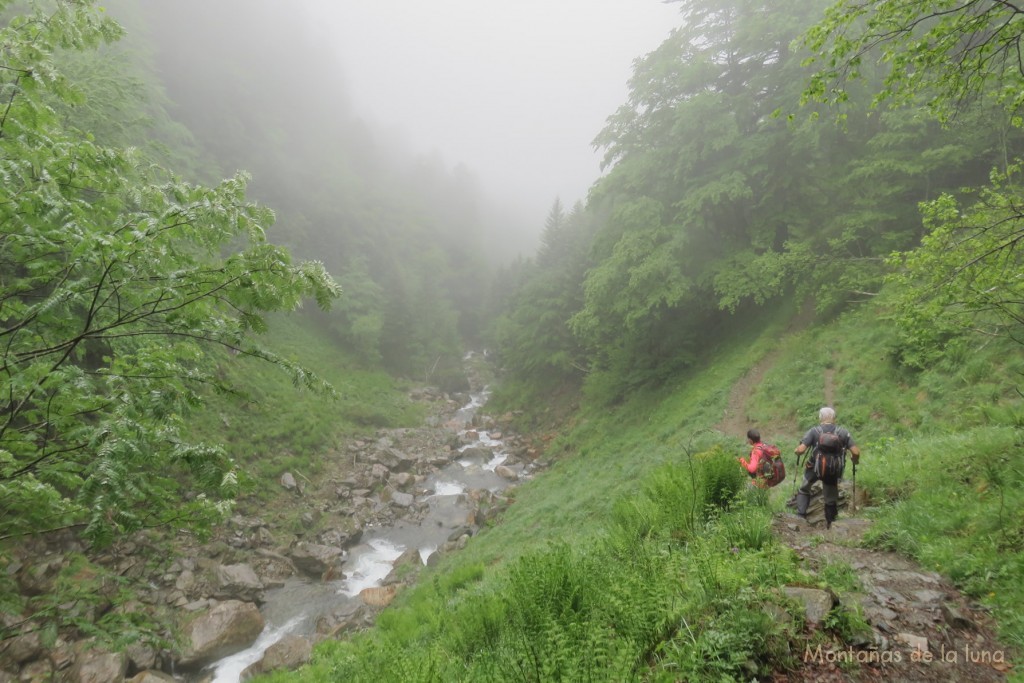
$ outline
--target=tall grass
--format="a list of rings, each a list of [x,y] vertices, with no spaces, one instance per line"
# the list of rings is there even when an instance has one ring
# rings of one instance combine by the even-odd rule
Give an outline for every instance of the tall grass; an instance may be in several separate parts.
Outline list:
[[[407,400],[398,382],[383,372],[363,369],[358,361],[345,355],[331,336],[308,319],[295,316],[276,316],[271,321],[270,330],[260,342],[275,353],[308,368],[335,388],[335,397],[295,387],[287,374],[263,361],[225,354],[219,357],[221,380],[242,390],[236,394],[210,394],[193,420],[193,432],[197,437],[224,444],[232,455],[254,479],[274,478],[287,469],[312,478],[317,473],[323,456],[348,436],[371,433],[379,428],[419,424],[424,412]]]
[[[501,523],[476,536],[464,551],[447,557],[381,615],[376,628],[349,641],[322,645],[313,664],[298,674],[275,674],[270,681],[399,680],[468,681],[526,680],[662,681],[747,680],[796,665],[787,655],[802,625],[769,618],[764,604],[781,602],[776,587],[790,582],[816,583],[771,536],[769,520],[790,489],[785,485],[768,494],[744,491],[746,480],[733,458],[746,450],[742,434],[719,434],[710,429],[721,418],[734,383],[770,351],[776,360],[745,406],[752,423],[781,444],[796,443],[828,396],[863,450],[857,486],[874,497],[872,544],[908,552],[993,606],[1006,641],[1022,646],[1024,603],[1020,488],[1021,402],[1013,383],[1023,366],[1018,347],[989,342],[922,372],[901,365],[895,335],[878,308],[867,307],[787,337],[780,322],[747,321],[763,334],[720,346],[704,365],[612,409],[582,405],[567,429],[551,442],[552,469],[520,487]],[[863,624],[852,612],[831,618],[832,637],[841,638]],[[844,566],[825,567],[826,579],[856,591],[856,577]]]
[[[791,637],[759,605],[780,582],[796,575],[794,561],[771,540],[768,511],[741,504],[746,477],[729,475],[737,470],[731,456],[716,448],[696,455],[691,462],[662,467],[641,481],[645,508],[630,507],[625,497],[615,503],[616,516],[607,532],[578,545],[555,541],[522,554],[491,573],[477,563],[436,576],[408,594],[404,603],[382,615],[375,629],[346,643],[326,645],[297,681],[393,681],[404,680],[463,681],[654,681],[734,679],[764,674],[783,664],[777,640]],[[650,522],[644,510],[669,507],[677,511]],[[293,674],[278,674],[269,680],[294,680]],[[473,566],[467,581],[457,579]]]

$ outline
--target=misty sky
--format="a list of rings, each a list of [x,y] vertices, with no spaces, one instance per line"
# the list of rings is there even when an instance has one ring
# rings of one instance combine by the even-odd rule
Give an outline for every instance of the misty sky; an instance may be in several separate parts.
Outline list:
[[[556,195],[568,206],[582,198],[599,173],[600,156],[590,144],[614,110],[625,101],[633,60],[655,49],[678,22],[678,6],[651,0],[340,0],[316,12],[325,13],[318,29],[329,33],[338,48],[356,113],[386,127],[399,127],[412,147],[423,152],[439,151],[449,166],[462,161],[476,172],[486,193],[523,211],[523,219],[540,227]]]

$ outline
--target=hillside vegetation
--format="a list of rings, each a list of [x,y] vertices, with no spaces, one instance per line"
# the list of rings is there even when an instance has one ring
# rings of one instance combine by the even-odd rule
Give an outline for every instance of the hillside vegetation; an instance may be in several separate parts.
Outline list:
[[[190,534],[226,517],[239,494],[253,497],[284,470],[315,479],[320,455],[336,452],[350,436],[421,420],[402,391],[413,382],[463,391],[462,351],[486,339],[503,374],[489,410],[518,415],[518,429],[543,443],[552,468],[520,487],[504,517],[405,590],[366,633],[320,645],[311,665],[269,681],[748,680],[799,669],[805,646],[861,643],[868,625],[851,600],[811,631],[778,587],[820,585],[856,595],[856,567],[837,565],[815,574],[774,533],[793,479],[768,494],[750,490],[734,458],[744,453],[744,428],[754,426],[788,453],[824,403],[833,405],[864,451],[856,486],[870,497],[868,546],[900,552],[941,573],[994,615],[1004,642],[1018,656],[1024,648],[1024,565],[1020,450],[1024,443],[1024,205],[1020,10],[1003,2],[807,0],[678,0],[680,23],[657,49],[636,60],[627,100],[595,135],[606,163],[585,204],[552,206],[537,255],[490,274],[482,256],[486,207],[471,177],[382,142],[351,110],[322,44],[309,43],[301,17],[266,3],[220,2],[196,25],[200,1],[114,5],[129,34],[93,0],[0,1],[0,349],[0,607],[18,618],[3,622],[0,640],[105,637],[120,646],[156,625],[132,626],[131,594],[106,596],[88,557],[119,538],[153,529]],[[29,573],[12,554],[22,541],[69,537],[82,556],[54,559],[51,592],[15,585]],[[269,54],[260,35],[289,38],[294,63]],[[232,38],[223,63],[214,69],[203,56]],[[793,620],[776,619],[766,605],[787,607]],[[263,85],[287,83],[287,97]]]
[[[966,355],[953,354],[928,371],[905,372],[896,361],[898,341],[881,305],[868,304],[799,331],[784,333],[791,311],[783,308],[748,321],[748,332],[701,359],[699,369],[657,392],[637,396],[614,408],[584,407],[548,447],[558,460],[551,470],[517,489],[515,503],[498,523],[426,575],[379,618],[376,628],[347,642],[322,644],[314,664],[293,675],[280,674],[268,680],[743,680],[801,666],[797,655],[809,644],[800,624],[783,627],[764,611],[765,603],[779,601],[778,588],[785,584],[822,585],[848,591],[845,581],[805,573],[794,554],[772,537],[769,522],[792,492],[791,479],[766,496],[744,490],[745,478],[733,458],[745,452],[743,434],[723,434],[712,429],[726,410],[731,387],[768,353],[775,359],[746,402],[750,423],[780,445],[791,467],[791,448],[815,419],[829,381],[841,423],[850,428],[864,451],[856,483],[874,502],[859,513],[874,520],[869,543],[909,553],[924,565],[951,577],[967,594],[995,611],[1004,639],[1019,652],[1024,642],[1021,535],[1022,473],[1015,455],[1021,446],[1024,406],[1017,388],[1024,361],[1011,342],[978,344]],[[848,608],[812,637],[835,646],[865,627],[858,612]]]

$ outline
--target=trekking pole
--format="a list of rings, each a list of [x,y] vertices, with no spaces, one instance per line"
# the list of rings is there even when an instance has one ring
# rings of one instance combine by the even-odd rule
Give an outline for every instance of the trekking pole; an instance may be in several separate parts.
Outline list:
[[[853,467],[851,503],[851,513],[856,513],[856,480],[857,462],[855,461],[852,463]]]
[[[798,479],[801,479],[801,472],[800,468],[801,454],[797,454],[795,471],[794,472],[794,495],[796,494],[798,483]]]

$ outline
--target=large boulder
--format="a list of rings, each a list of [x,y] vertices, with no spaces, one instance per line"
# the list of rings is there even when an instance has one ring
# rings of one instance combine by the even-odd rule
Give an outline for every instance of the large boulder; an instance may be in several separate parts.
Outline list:
[[[0,658],[15,664],[21,664],[39,657],[44,651],[39,631],[33,631],[0,642]]]
[[[186,669],[195,669],[244,649],[252,644],[263,630],[264,620],[255,604],[232,600],[216,603],[208,610],[190,616],[182,628],[185,643],[178,665]]]
[[[91,648],[84,644],[79,649],[75,662],[69,673],[67,680],[71,683],[109,683],[122,681],[127,671],[128,661],[124,653],[111,653],[98,648]]]
[[[416,457],[393,448],[386,448],[379,451],[376,455],[377,462],[383,465],[393,472],[409,472],[415,465],[417,461]]]
[[[309,661],[312,653],[312,643],[306,638],[294,635],[289,635],[268,647],[261,659],[248,667],[241,673],[240,680],[245,681],[255,676],[277,670],[292,670],[296,669]]]
[[[319,578],[329,569],[333,567],[343,559],[345,553],[341,548],[305,542],[298,542],[289,550],[288,555],[298,570],[311,576]]]
[[[127,681],[127,683],[176,683],[176,679],[170,675],[159,671],[147,670],[140,673]]]
[[[233,599],[248,602],[262,603],[264,599],[264,586],[251,566],[244,564],[234,564],[232,565],[218,565],[215,570],[216,584],[215,597],[223,599]]]

